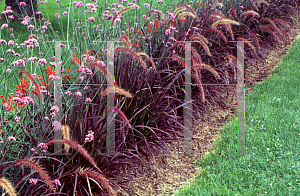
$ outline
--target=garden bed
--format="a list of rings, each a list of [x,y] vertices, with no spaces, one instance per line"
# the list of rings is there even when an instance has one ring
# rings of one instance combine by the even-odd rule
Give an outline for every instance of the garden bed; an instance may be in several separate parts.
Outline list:
[[[236,2],[231,5],[227,2],[207,4],[196,2],[193,7],[180,3],[169,9],[167,17],[153,7],[167,11],[167,5],[163,6],[163,1],[159,0],[157,5],[137,3],[142,7],[144,12],[138,13],[139,6],[134,3],[127,4],[123,1],[124,6],[110,5],[119,11],[108,16],[109,2],[100,8],[104,18],[94,18],[95,5],[75,2],[63,13],[64,21],[56,11],[62,6],[57,2],[49,5],[53,13],[51,20],[56,28],[51,34],[49,21],[45,22],[43,28],[48,34],[38,34],[46,40],[65,40],[65,32],[75,35],[66,37],[71,41],[67,49],[62,52],[63,81],[76,82],[76,87],[64,88],[62,106],[56,106],[47,100],[53,101],[53,89],[48,93],[44,79],[51,85],[54,80],[60,80],[55,75],[54,62],[44,70],[47,60],[54,61],[53,46],[39,45],[45,53],[36,50],[31,54],[21,48],[20,53],[13,56],[10,48],[16,47],[11,39],[8,43],[6,55],[12,58],[2,58],[4,75],[11,79],[13,75],[19,85],[19,78],[24,88],[32,88],[32,82],[36,91],[21,92],[35,98],[35,102],[17,114],[11,115],[4,130],[3,146],[4,156],[0,169],[14,185],[20,194],[43,195],[51,192],[87,194],[112,195],[120,186],[131,195],[165,195],[172,194],[182,186],[195,177],[200,170],[196,166],[196,161],[206,156],[217,137],[221,137],[219,131],[227,119],[235,115],[236,93],[233,87],[221,85],[235,82],[237,66],[236,45],[227,41],[234,40],[253,40],[252,44],[245,44],[245,73],[246,95],[256,82],[266,79],[277,62],[282,51],[276,48],[276,53],[272,55],[277,44],[286,50],[288,41],[287,37],[290,30],[288,23],[277,18],[282,8],[272,3],[256,1],[247,6],[245,1]],[[177,40],[198,41],[191,46],[192,75],[193,91],[192,96],[194,113],[193,118],[193,141],[192,152],[199,154],[193,156],[177,155],[172,157],[172,153],[183,153],[183,106],[185,95],[185,54],[185,46]],[[97,33],[123,42],[115,45],[115,74],[114,88],[106,89],[99,94],[99,86],[79,86],[84,82],[95,84],[112,82],[105,63],[110,53],[103,46],[88,42],[97,37]],[[108,151],[107,128],[109,123],[106,117],[108,111],[115,112],[114,142],[117,154],[101,154]],[[19,31],[31,31],[30,36],[22,35],[28,45],[42,40],[32,32],[34,28],[32,20],[21,28],[13,22]],[[11,81],[6,87],[11,93],[8,100],[4,98],[5,108],[10,111],[12,93],[16,86]],[[7,40],[14,29],[3,23],[1,33]],[[54,143],[64,144],[63,151],[71,154],[57,156]],[[17,67],[22,61],[21,56],[31,57],[26,68]],[[116,91],[113,107],[109,104],[110,97],[105,94]],[[60,140],[52,139],[58,130],[62,130],[64,138]],[[13,97],[20,105],[25,104],[24,98]],[[30,173],[32,168],[39,174],[33,180]],[[134,25],[128,21],[136,20],[139,15],[142,20]],[[201,83],[219,83],[219,86],[205,86]],[[32,167],[26,170],[16,169],[18,165]],[[12,174],[7,171],[12,166],[17,172]],[[286,10],[295,10],[290,5],[284,4]],[[101,23],[101,28],[97,25],[91,28],[93,23]],[[293,39],[298,32],[293,28]],[[80,18],[71,18],[78,13]],[[62,120],[56,117],[63,113]],[[86,47],[83,55],[81,46]],[[60,37],[56,30],[62,30]],[[165,144],[168,148],[160,151]],[[133,182],[129,180],[138,180],[140,183]],[[219,10],[224,6],[223,14]],[[84,13],[85,8],[92,9]],[[1,44],[7,44],[2,39]],[[285,19],[289,20],[285,12]],[[124,178],[126,174],[131,178]],[[0,183],[4,181],[1,177]]]
[[[196,166],[197,160],[201,159],[209,153],[214,152],[209,149],[217,137],[223,137],[217,133],[224,124],[226,120],[236,114],[236,100],[234,95],[228,88],[220,87],[221,98],[220,102],[214,102],[210,105],[206,104],[210,115],[205,114],[203,110],[203,118],[198,121],[193,134],[193,152],[199,152],[202,154],[185,157],[176,155],[171,156],[158,153],[155,154],[155,157],[157,165],[152,162],[154,167],[153,172],[140,165],[139,166],[129,167],[125,170],[135,176],[139,180],[141,181],[141,184],[133,183],[128,184],[130,195],[137,195],[141,196],[148,195],[155,195],[162,196],[174,194],[181,186],[185,186],[196,177],[201,170],[201,168]],[[291,45],[280,44],[275,48],[264,48],[266,54],[262,60],[257,62],[257,67],[253,67],[247,66],[251,69],[245,70],[245,95],[251,93],[251,88],[257,83],[265,80],[271,76],[272,71],[277,65],[281,61],[281,57],[286,54]],[[295,25],[292,29],[291,41],[296,40],[300,33],[300,22],[299,18],[295,16]],[[172,142],[174,143],[168,144],[169,148],[175,153],[180,152],[184,152],[184,143]],[[141,174],[146,176],[138,175]]]

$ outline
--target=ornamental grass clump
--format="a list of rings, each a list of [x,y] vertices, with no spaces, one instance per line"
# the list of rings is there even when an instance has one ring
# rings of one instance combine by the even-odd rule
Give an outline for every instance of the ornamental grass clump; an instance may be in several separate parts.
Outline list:
[[[246,65],[258,68],[252,60],[261,57],[265,47],[281,42],[290,43],[291,22],[286,13],[295,12],[295,6],[292,2],[278,1],[271,3],[256,1],[207,1],[188,5],[182,2],[164,6],[161,1],[154,5],[135,3],[106,4],[74,2],[62,15],[58,13],[49,15],[51,22],[46,20],[39,24],[26,17],[21,24],[27,27],[25,33],[20,33],[23,43],[14,43],[8,35],[14,31],[6,28],[11,25],[9,19],[2,26],[0,43],[4,51],[5,58],[0,57],[1,67],[6,71],[5,92],[1,93],[2,102],[1,133],[2,137],[0,142],[3,154],[1,161],[0,173],[12,172],[10,180],[19,195],[75,194],[82,195],[91,194],[132,195],[126,186],[117,177],[123,177],[134,180],[128,169],[133,163],[145,166],[151,171],[155,160],[155,152],[167,154],[173,153],[167,144],[174,141],[183,141],[184,134],[185,74],[185,41],[191,41],[191,64],[192,84],[192,123],[200,118],[207,105],[219,96],[217,87],[209,88],[204,83],[218,83],[223,84],[236,83],[236,71],[240,66],[236,56],[237,52],[236,41],[246,42],[244,50]],[[108,54],[107,44],[101,41],[122,41],[115,44],[112,60],[114,72],[109,73]],[[113,114],[114,128],[114,145],[107,139],[108,111]],[[2,177],[0,183],[9,194],[13,195],[13,187]],[[48,40],[66,40],[59,45],[61,57]],[[114,93],[114,107],[106,106],[113,101],[106,98]],[[51,25],[63,22],[61,29]],[[52,144],[63,147],[56,151]],[[229,89],[236,95],[235,90],[228,84]],[[55,138],[60,131],[62,132],[61,138]],[[93,15],[102,10],[103,14]],[[18,165],[26,168],[13,167]],[[60,77],[56,71],[61,71]],[[10,12],[7,7],[6,14]],[[54,5],[60,7],[59,3]]]
[[[22,166],[26,166],[31,168],[35,170],[45,182],[53,192],[55,191],[54,187],[51,181],[49,176],[43,168],[37,163],[32,160],[28,159],[29,158],[25,158],[23,159],[17,160],[15,165]]]
[[[66,144],[79,152],[82,156],[88,160],[88,162],[92,164],[100,173],[104,175],[102,172],[97,166],[94,160],[89,154],[81,145],[74,141],[66,139],[53,139],[49,141],[44,145],[48,145],[47,146],[54,143],[61,143]]]

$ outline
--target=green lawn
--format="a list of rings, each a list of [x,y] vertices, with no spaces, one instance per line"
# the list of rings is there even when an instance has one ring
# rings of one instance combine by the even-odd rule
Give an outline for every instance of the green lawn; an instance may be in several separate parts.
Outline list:
[[[236,116],[228,120],[227,125],[220,130],[221,136],[213,147],[215,151],[202,160],[198,162],[203,171],[194,182],[189,183],[188,187],[184,187],[176,193],[177,196],[200,195],[300,195],[300,104],[300,72],[299,68],[300,40],[294,41],[292,47],[289,51],[283,58],[278,67],[275,68],[274,73],[271,78],[255,85],[253,88],[253,92],[246,96],[245,117],[245,153],[254,153],[254,155],[245,155],[233,156],[227,154],[236,152]]]

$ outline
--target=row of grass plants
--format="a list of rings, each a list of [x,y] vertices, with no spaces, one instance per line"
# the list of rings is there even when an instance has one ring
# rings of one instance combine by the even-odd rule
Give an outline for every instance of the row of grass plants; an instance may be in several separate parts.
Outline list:
[[[219,131],[220,137],[211,149],[211,153],[203,159],[198,161],[197,165],[201,167],[201,171],[196,180],[191,182],[188,186],[183,187],[175,194],[179,196],[198,195],[300,195],[300,173],[299,148],[300,126],[299,105],[300,101],[299,96],[299,61],[300,40],[297,39],[279,64],[273,71],[271,79],[262,82],[254,86],[253,90],[250,94],[246,96],[245,121],[245,155],[229,155],[236,152],[236,116],[228,120],[226,125]]]
[[[22,23],[12,22],[11,10],[8,6],[2,14],[0,37],[1,51],[0,95],[2,99],[0,124],[1,128],[0,183],[10,195],[47,195],[51,194],[74,195],[133,195],[125,184],[130,180],[139,181],[125,170],[126,165],[143,164],[151,170],[151,164],[155,151],[165,154],[172,153],[166,144],[175,141],[183,141],[184,133],[184,122],[183,113],[185,92],[184,88],[185,74],[185,53],[183,41],[192,41],[192,83],[198,84],[192,87],[193,122],[200,118],[201,111],[207,111],[203,104],[217,98],[218,89],[207,88],[201,83],[236,83],[237,50],[235,41],[253,41],[245,44],[245,61],[249,62],[248,66],[257,66],[251,59],[260,58],[265,46],[273,46],[280,42],[290,43],[292,19],[290,15],[296,12],[297,1],[254,0],[218,1],[186,1],[152,0],[148,2],[138,0],[131,2],[125,0],[113,2],[92,0],[88,2],[62,1],[38,1],[39,10],[34,17],[24,16]],[[106,154],[106,112],[113,109],[115,121],[115,155]],[[107,88],[106,84],[112,76],[107,70],[107,56],[109,52],[105,41],[116,41],[114,48],[114,88]],[[62,109],[55,105],[54,94],[54,80],[61,78],[62,84]],[[64,41],[58,46],[62,50],[60,63],[62,76],[55,75],[55,41]],[[107,93],[115,92],[113,108],[107,108]],[[54,149],[55,144],[63,144],[62,152],[70,154],[58,155]],[[63,139],[53,139],[57,131],[62,131]],[[149,160],[141,159],[143,155],[150,155]],[[61,112],[63,118],[58,120],[56,115]],[[227,86],[234,92],[233,87]]]

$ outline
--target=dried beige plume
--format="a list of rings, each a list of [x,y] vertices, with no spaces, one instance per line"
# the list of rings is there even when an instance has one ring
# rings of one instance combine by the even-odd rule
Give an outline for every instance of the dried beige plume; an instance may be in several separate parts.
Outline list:
[[[175,17],[181,12],[187,9],[183,8],[185,7],[179,7],[175,9],[173,13],[174,17]]]
[[[188,16],[192,16],[190,17],[196,18],[195,15],[189,12],[181,12],[178,16],[178,20],[180,20],[185,17]]]
[[[100,97],[103,97],[107,95],[107,93],[115,92],[119,94],[121,94],[127,97],[132,98],[132,95],[127,91],[118,87],[114,87],[112,88],[108,88],[103,91],[100,95],[102,96]]]
[[[194,18],[197,18],[197,20],[201,20],[200,19],[197,15],[193,9],[194,8],[192,8],[185,4],[181,3],[180,3],[176,5],[175,5],[173,10],[175,10],[176,7],[182,7],[186,8],[186,10],[192,14]],[[176,18],[175,14],[174,15]]]
[[[0,177],[0,184],[6,191],[10,196],[17,196],[16,192],[9,180],[5,179],[7,178],[2,177],[1,179]]]
[[[219,25],[224,24],[234,24],[239,25],[241,24],[236,21],[229,19],[222,19],[218,21],[216,21],[213,25],[212,23],[211,28],[213,28]]]
[[[259,13],[256,12],[252,10],[247,10],[249,11],[245,11],[240,15],[244,16],[243,15],[253,14],[251,15],[257,15],[255,16],[260,17]]]
[[[69,125],[65,125],[67,124],[63,125],[62,124],[62,128],[63,138],[69,140],[70,140],[70,129]],[[69,145],[65,143],[64,145],[65,149],[65,150],[68,154],[70,146]]]

